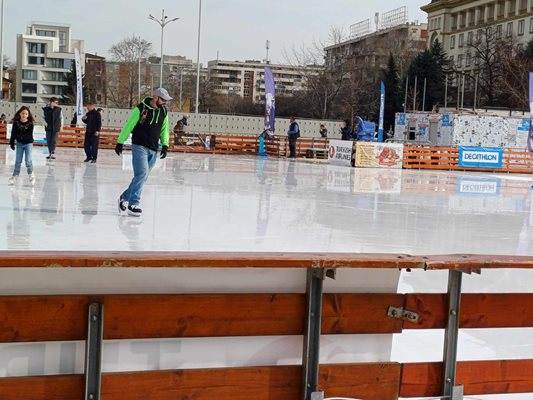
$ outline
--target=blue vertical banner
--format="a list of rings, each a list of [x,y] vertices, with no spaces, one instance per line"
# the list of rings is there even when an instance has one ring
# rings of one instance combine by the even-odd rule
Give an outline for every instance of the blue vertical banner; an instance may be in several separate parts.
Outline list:
[[[533,72],[529,72],[529,93],[530,115],[530,121],[531,119],[530,125],[527,146],[527,148],[529,152],[533,152]]]
[[[385,96],[385,86],[383,80],[381,83],[380,110],[379,116],[378,137],[378,142],[383,142],[384,140],[383,135],[384,137],[384,128]]]
[[[265,130],[269,130],[273,133],[275,133],[275,84],[273,74],[269,66],[265,66],[264,76],[265,84],[265,115],[264,122]]]
[[[74,48],[75,56],[76,78],[76,109],[77,125],[83,125],[82,121],[83,111],[83,89],[82,74],[82,70],[80,50],[78,48]]]

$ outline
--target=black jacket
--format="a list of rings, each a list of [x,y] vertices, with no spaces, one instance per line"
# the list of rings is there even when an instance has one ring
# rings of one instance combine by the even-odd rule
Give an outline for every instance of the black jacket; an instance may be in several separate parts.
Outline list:
[[[87,112],[85,116],[81,118],[86,125],[86,133],[89,134],[93,134],[100,131],[102,126],[101,118],[101,114],[97,111],[96,110],[92,110],[92,111]]]
[[[25,124],[19,121],[14,121],[13,123],[10,140],[10,144],[14,144],[15,141],[22,144],[26,144],[33,143],[34,139],[33,138],[33,130],[34,126],[32,122],[27,121]]]
[[[49,132],[58,133],[61,129],[62,119],[61,112],[61,108],[56,106],[55,108],[52,108],[48,105],[43,108],[44,117],[46,125],[45,131]]]

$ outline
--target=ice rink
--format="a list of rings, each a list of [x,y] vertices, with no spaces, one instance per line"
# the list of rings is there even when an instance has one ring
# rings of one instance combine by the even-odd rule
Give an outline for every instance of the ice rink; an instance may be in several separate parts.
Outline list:
[[[46,163],[44,147],[34,147],[35,188],[29,186],[23,165],[20,184],[8,187],[7,182],[12,173],[15,153],[3,145],[0,149],[0,217],[7,225],[0,232],[0,249],[65,250],[266,251],[437,254],[464,253],[526,255],[533,253],[530,208],[531,201],[530,176],[482,173],[457,173],[405,170],[352,169],[307,162],[270,158],[172,153],[166,160],[158,161],[144,189],[142,200],[143,215],[140,219],[118,215],[116,202],[119,195],[127,186],[132,176],[131,159],[127,151],[122,159],[110,151],[101,151],[97,165],[83,163],[84,155],[82,149],[60,149],[54,162]]]
[[[34,147],[35,187],[31,188],[23,165],[20,183],[8,187],[15,155],[7,146],[0,146],[0,233],[0,248],[14,250],[71,250],[246,251],[402,253],[418,255],[467,253],[474,254],[533,255],[533,223],[531,177],[526,175],[398,170],[353,169],[300,160],[292,162],[285,159],[174,153],[157,163],[145,187],[142,199],[143,217],[118,216],[117,199],[132,178],[131,157],[127,151],[122,159],[109,150],[101,151],[97,164],[83,164],[84,154],[82,149],[59,149],[56,160],[47,164],[45,148]],[[75,270],[0,271],[0,294],[224,292],[304,293],[304,271],[289,270],[274,280],[259,270],[245,282],[237,271],[193,271],[159,271]],[[300,362],[301,337],[248,338],[192,339],[160,341],[122,341],[106,343],[103,371],[292,364]],[[438,361],[442,358],[443,330],[407,331],[400,335],[364,335],[324,338],[321,350],[321,362]],[[338,280],[325,282],[325,292],[446,292],[446,272],[405,272],[391,271],[371,273],[353,271]],[[532,329],[481,329],[460,331],[459,360],[533,358]],[[42,369],[35,369],[30,362],[20,361],[21,352],[34,353],[33,345],[0,345],[0,376],[83,371],[83,342],[42,345]],[[533,271],[498,270],[464,278],[464,292],[533,292]],[[476,396],[487,399],[531,399],[531,395]]]

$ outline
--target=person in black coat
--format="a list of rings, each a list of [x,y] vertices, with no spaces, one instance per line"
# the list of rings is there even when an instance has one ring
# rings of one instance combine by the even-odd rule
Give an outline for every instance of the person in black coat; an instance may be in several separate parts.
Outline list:
[[[341,140],[352,140],[352,129],[351,124],[349,120],[345,120],[344,123],[344,127],[341,128]]]
[[[85,136],[84,149],[86,154],[86,158],[84,162],[96,163],[98,151],[100,132],[102,125],[101,115],[95,108],[94,103],[87,103],[87,113],[82,117],[82,121],[86,124],[86,131]]]
[[[54,152],[55,154],[56,143],[58,135],[62,127],[62,116],[61,109],[58,105],[59,100],[55,97],[52,97],[49,104],[43,108],[44,120],[46,124],[45,130],[46,132],[46,137],[49,154],[46,158],[49,160],[51,159],[55,159]]]

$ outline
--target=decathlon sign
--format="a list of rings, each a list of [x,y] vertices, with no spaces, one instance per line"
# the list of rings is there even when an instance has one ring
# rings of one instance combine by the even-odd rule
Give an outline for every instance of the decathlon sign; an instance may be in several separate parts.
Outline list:
[[[502,168],[503,164],[503,149],[499,148],[468,147],[460,147],[459,152],[459,167],[470,167],[493,168]]]
[[[353,145],[353,141],[331,140],[330,139],[329,144],[328,159],[330,164],[341,165],[351,167],[352,165]]]

